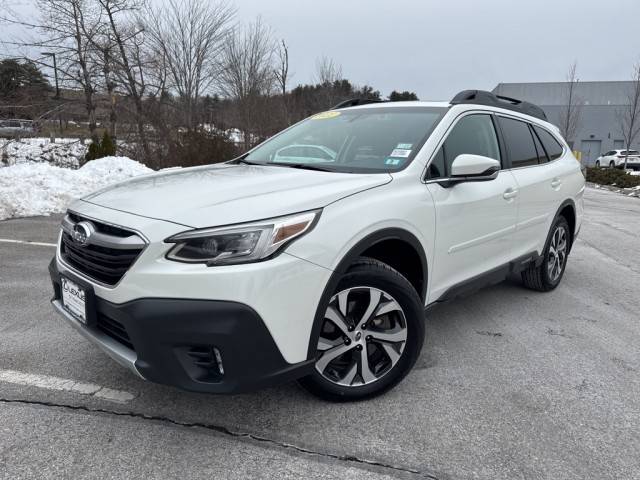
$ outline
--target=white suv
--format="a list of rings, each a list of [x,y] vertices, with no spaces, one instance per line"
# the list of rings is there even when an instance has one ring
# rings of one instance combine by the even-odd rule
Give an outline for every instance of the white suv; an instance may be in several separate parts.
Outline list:
[[[627,157],[627,169],[640,169],[640,152],[633,150],[622,150],[618,149],[609,151],[596,159],[595,164],[596,167],[624,168],[625,161],[625,157]]]
[[[511,272],[520,272],[525,286],[544,292],[559,285],[582,218],[585,180],[569,147],[537,106],[479,91],[464,91],[448,103],[405,102],[389,103],[347,102],[296,124],[229,163],[150,174],[98,191],[72,204],[63,222],[57,254],[49,267],[55,290],[53,305],[69,323],[102,350],[144,379],[196,391],[222,393],[244,391],[297,379],[314,394],[333,400],[351,400],[374,396],[394,386],[409,372],[419,356],[425,333],[425,307],[505,278]],[[321,150],[336,152],[334,158],[277,162],[278,152],[291,145],[319,146]]]

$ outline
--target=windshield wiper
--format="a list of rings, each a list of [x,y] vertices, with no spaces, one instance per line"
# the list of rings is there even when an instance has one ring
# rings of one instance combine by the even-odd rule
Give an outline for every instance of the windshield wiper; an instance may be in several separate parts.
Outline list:
[[[249,165],[265,165],[261,163],[259,163],[251,162],[243,158],[240,158],[234,161],[238,164],[241,163]]]
[[[329,172],[335,172],[335,170],[325,167],[320,166],[313,164],[298,163],[280,162],[269,162],[268,165],[273,165],[301,169]]]

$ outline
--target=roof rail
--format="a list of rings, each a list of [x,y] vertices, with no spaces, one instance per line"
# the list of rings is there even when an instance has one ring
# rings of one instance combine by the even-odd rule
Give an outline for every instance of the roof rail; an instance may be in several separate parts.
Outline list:
[[[491,92],[479,90],[466,90],[459,93],[451,100],[450,104],[472,104],[492,106],[514,111],[525,114],[547,121],[546,115],[542,108],[534,104],[524,101],[504,96],[496,95]]]
[[[341,102],[331,108],[332,110],[363,105],[374,103],[379,103],[386,102],[386,100],[375,99],[357,98],[352,98],[354,99],[349,99]]]

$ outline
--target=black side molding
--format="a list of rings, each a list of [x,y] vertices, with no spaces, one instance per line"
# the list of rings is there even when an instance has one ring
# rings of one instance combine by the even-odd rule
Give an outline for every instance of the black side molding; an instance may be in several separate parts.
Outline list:
[[[505,280],[511,273],[518,273],[526,269],[531,264],[539,265],[542,260],[540,256],[536,251],[531,253],[524,255],[506,264],[455,285],[451,287],[443,293],[441,297],[430,305],[437,303],[446,302],[461,296],[465,296],[486,287],[497,284]]]

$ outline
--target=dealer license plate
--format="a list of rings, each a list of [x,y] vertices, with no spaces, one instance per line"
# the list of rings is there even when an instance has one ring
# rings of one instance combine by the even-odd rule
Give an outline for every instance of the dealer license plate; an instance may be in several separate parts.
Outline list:
[[[68,279],[62,276],[61,279],[62,301],[63,306],[67,310],[83,324],[87,324],[86,305],[86,298],[85,291],[80,286]]]

